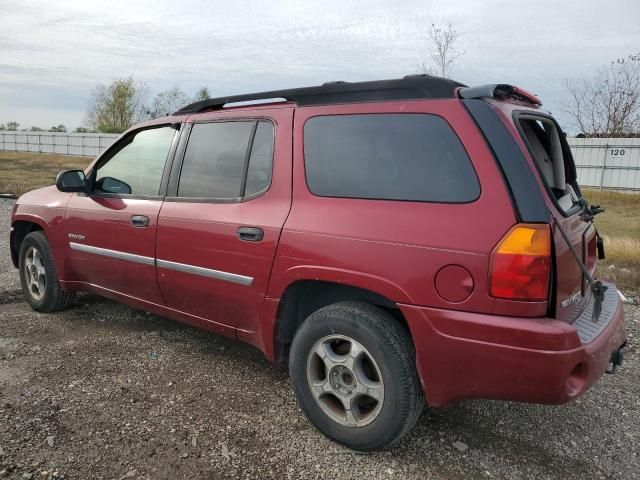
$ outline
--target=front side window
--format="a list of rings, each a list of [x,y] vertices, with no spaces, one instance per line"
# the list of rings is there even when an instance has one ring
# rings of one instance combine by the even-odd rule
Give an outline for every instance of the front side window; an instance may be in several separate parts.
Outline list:
[[[273,154],[273,125],[266,121],[228,121],[224,122],[202,123],[193,125],[185,153],[178,188],[178,197],[221,199],[236,199],[257,194],[267,189],[270,184]]]
[[[464,203],[477,199],[480,193],[480,186],[471,162],[461,142],[446,121],[440,117],[428,114],[355,114],[351,115],[320,116],[309,119],[304,126],[304,149],[307,184],[311,192],[318,196],[431,202]]]
[[[165,127],[143,130],[128,138],[126,144],[122,147],[104,164],[99,167],[96,174],[95,191],[104,193],[125,194],[152,196],[158,195],[163,172],[169,151],[176,132],[173,127]]]

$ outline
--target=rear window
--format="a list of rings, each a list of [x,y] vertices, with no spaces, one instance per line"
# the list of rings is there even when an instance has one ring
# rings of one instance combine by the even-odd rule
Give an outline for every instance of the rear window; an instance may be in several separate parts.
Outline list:
[[[465,203],[477,199],[480,193],[480,186],[471,162],[459,139],[445,120],[438,116],[426,114],[358,114],[354,115],[320,116],[309,119],[304,126],[304,147],[306,176],[309,189],[314,194],[320,196],[450,203]]]
[[[539,172],[551,196],[563,212],[569,212],[574,206],[578,205],[579,190],[575,182],[575,175],[572,168],[573,162],[569,153],[566,157],[562,141],[564,135],[557,127],[552,118],[533,114],[520,113],[516,117],[523,137]]]

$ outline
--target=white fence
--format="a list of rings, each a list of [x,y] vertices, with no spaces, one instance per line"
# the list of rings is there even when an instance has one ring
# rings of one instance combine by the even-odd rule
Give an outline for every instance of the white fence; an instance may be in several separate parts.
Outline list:
[[[575,160],[580,185],[608,189],[616,189],[640,192],[640,138],[625,138],[589,139],[567,138]],[[119,134],[32,132],[12,132],[0,131],[0,150],[50,153],[94,157],[101,153],[118,138]]]
[[[592,138],[588,139],[568,138],[568,142],[572,151],[577,170],[579,184],[584,186],[640,192],[640,138]]]
[[[95,157],[101,153],[115,141],[120,136],[116,134],[90,133],[76,133],[0,131],[0,150],[45,153],[54,153],[79,156]]]

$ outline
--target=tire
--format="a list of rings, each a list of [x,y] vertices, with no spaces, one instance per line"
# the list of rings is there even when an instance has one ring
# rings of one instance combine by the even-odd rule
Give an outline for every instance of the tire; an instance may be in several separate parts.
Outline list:
[[[424,405],[424,395],[415,366],[415,353],[409,333],[388,313],[372,305],[358,302],[341,302],[324,307],[311,314],[299,328],[293,340],[289,358],[289,369],[295,395],[300,407],[314,426],[331,439],[351,449],[361,451],[374,451],[390,447],[412,428],[419,417]]]
[[[60,285],[49,242],[43,232],[36,231],[28,234],[21,243],[19,255],[19,268],[21,284],[26,300],[33,309],[39,312],[51,312],[66,309],[71,303],[73,299],[73,294],[62,289]]]

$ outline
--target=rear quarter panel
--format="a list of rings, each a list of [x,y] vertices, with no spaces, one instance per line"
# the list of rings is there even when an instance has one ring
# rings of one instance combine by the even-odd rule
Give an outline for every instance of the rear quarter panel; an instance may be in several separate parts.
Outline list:
[[[492,155],[471,118],[458,100],[422,100],[367,104],[298,108],[295,115],[294,136],[293,205],[281,237],[268,296],[279,299],[288,285],[296,280],[315,279],[348,284],[374,291],[396,302],[490,313],[494,311],[495,301],[488,296],[487,277],[490,253],[499,239],[515,222],[513,207]],[[304,168],[303,127],[308,118],[319,115],[354,114],[360,113],[428,113],[440,116],[447,121],[459,137],[472,161],[481,186],[481,195],[475,202],[464,204],[427,203],[318,197],[310,193],[307,187]],[[439,296],[434,286],[434,279],[438,271],[448,265],[461,265],[473,275],[474,289],[467,299],[460,302],[450,302]]]

